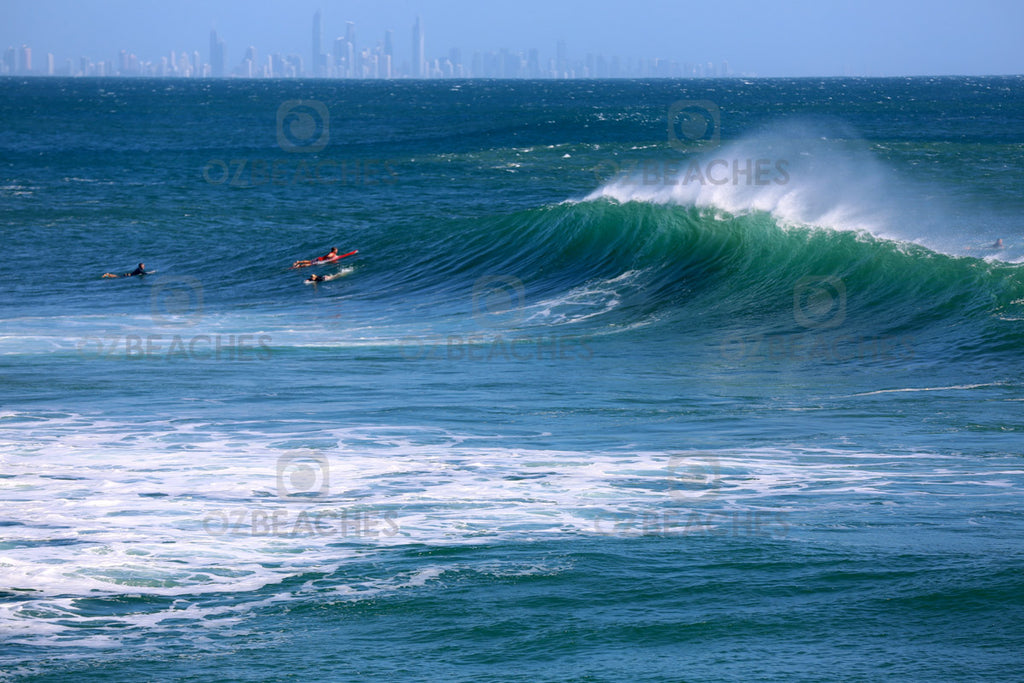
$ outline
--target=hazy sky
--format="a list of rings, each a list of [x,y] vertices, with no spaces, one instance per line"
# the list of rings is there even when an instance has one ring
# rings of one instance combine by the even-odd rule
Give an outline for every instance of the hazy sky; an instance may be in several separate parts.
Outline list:
[[[397,64],[410,59],[411,28],[417,14],[422,17],[428,58],[446,55],[450,47],[460,47],[466,63],[475,51],[539,48],[544,65],[554,55],[557,40],[565,40],[571,58],[582,59],[589,53],[626,58],[666,58],[684,62],[728,61],[733,72],[772,76],[847,75],[1024,74],[1024,0],[610,0],[562,1],[556,0],[365,0],[342,2],[323,0],[106,0],[0,0],[0,49],[28,43],[38,64],[51,51],[59,63],[85,55],[96,61],[114,61],[121,48],[137,54],[141,59],[155,61],[172,51],[199,51],[203,61],[208,61],[209,31],[215,27],[226,44],[229,69],[241,61],[247,46],[254,45],[261,56],[274,52],[299,54],[309,68],[313,12],[322,9],[325,51],[329,51],[336,36],[344,34],[346,21],[355,21],[358,48],[375,46],[387,29],[393,29]]]

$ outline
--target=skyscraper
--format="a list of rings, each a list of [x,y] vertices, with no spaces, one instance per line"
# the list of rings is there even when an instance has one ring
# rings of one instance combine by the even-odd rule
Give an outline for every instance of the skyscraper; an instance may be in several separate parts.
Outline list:
[[[346,34],[345,38],[353,47],[355,49],[356,36],[355,31],[355,23],[351,21],[346,21]]]
[[[389,79],[393,77],[393,63],[394,59],[393,46],[393,31],[388,28],[385,33],[382,51],[380,70],[380,76]]]
[[[255,46],[249,46],[246,51],[242,66],[242,74],[250,79],[259,75],[258,53]]]
[[[346,34],[345,38],[347,45],[347,60],[348,70],[347,77],[352,78],[362,78],[362,66],[359,54],[356,47],[356,43],[355,26],[354,22],[348,21],[346,24]]]
[[[225,75],[225,54],[224,42],[219,39],[216,30],[211,30],[210,37],[210,56],[211,76],[220,78]]]
[[[21,61],[20,66],[20,73],[25,74],[30,74],[32,70],[31,49],[28,45],[23,44],[20,51],[20,57]]]
[[[335,72],[335,76],[341,78],[345,78],[347,74],[347,42],[344,37],[340,36],[334,40],[333,56]]]
[[[425,78],[428,76],[426,66],[424,46],[424,35],[422,29],[420,17],[418,15],[413,28],[412,49],[412,76],[415,78]]]
[[[313,75],[317,77],[324,77],[322,53],[322,15],[319,9],[314,14],[312,32],[312,60]]]

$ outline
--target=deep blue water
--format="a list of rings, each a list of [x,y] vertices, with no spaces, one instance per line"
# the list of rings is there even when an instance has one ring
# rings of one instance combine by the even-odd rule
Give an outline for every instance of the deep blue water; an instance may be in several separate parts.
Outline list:
[[[1024,289],[1024,83],[1021,78],[942,78],[557,82],[391,82],[0,79],[0,500],[0,671],[16,680],[836,680],[1015,680],[1024,636],[1022,412]],[[359,252],[333,265],[289,268],[332,247]],[[142,262],[152,275],[110,279]],[[336,278],[307,285],[311,272]]]

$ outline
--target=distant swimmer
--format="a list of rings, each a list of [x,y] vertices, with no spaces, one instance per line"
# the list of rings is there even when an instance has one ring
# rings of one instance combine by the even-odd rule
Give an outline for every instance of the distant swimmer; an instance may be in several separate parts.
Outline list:
[[[343,268],[341,269],[329,274],[313,274],[303,281],[306,284],[313,284],[329,282],[353,273],[355,268]]]
[[[328,253],[322,256],[308,260],[300,260],[293,262],[292,269],[335,262],[340,259],[358,253],[356,249],[345,254],[338,254],[338,247],[332,247]]]
[[[145,270],[145,263],[139,263],[137,268],[130,272],[119,275],[111,273],[106,273],[101,277],[106,278],[130,277],[137,276],[142,276],[149,273]]]
[[[351,268],[347,268],[334,273],[325,275],[313,274],[304,281],[307,284],[312,284],[324,282],[328,282],[349,274],[354,270]]]
[[[994,241],[996,242],[986,246],[974,247],[980,250],[1000,250],[1005,248],[1003,241],[1000,237]],[[972,247],[966,247],[966,250],[969,251],[973,249]]]

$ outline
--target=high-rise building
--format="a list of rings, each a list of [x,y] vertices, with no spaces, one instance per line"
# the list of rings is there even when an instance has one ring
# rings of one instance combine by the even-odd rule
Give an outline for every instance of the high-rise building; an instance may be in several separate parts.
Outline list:
[[[224,42],[219,39],[216,30],[211,30],[210,37],[210,55],[211,75],[216,78],[224,77],[225,73],[225,49]]]
[[[27,45],[23,44],[20,50],[20,73],[25,74],[30,74],[32,70],[31,48]]]
[[[312,60],[313,75],[316,77],[324,77],[322,53],[322,12],[318,9],[314,14],[312,32]]]
[[[424,36],[420,18],[418,15],[413,28],[412,47],[412,76],[415,78],[425,78],[429,76],[427,72],[424,45]]]
[[[381,59],[380,72],[381,77],[389,79],[393,77],[393,63],[394,59],[393,46],[393,31],[389,29],[385,33]]]
[[[346,33],[345,37],[346,41],[350,43],[355,50],[356,34],[355,23],[351,21],[346,21]]]
[[[362,78],[362,61],[361,56],[356,47],[356,39],[355,26],[354,22],[348,21],[346,24],[346,32],[345,36],[346,46],[346,58],[347,70],[346,77],[351,78]]]
[[[531,48],[528,54],[526,70],[526,74],[528,78],[539,78],[541,75],[541,71],[539,57],[539,51],[535,48]]]
[[[180,77],[193,77],[193,72],[190,58],[187,52],[182,51],[177,59],[177,75]]]
[[[5,52],[3,60],[3,67],[2,72],[6,74],[14,74],[16,70],[16,53],[15,48],[9,47]]]
[[[356,58],[353,45],[344,37],[340,37],[336,39],[335,44],[337,72],[336,75],[341,78],[353,78],[355,69],[354,65]]]

